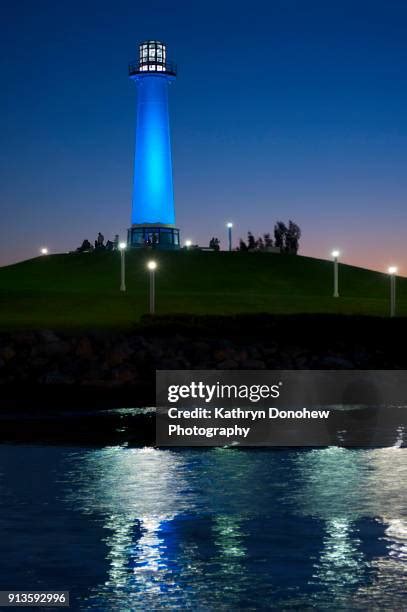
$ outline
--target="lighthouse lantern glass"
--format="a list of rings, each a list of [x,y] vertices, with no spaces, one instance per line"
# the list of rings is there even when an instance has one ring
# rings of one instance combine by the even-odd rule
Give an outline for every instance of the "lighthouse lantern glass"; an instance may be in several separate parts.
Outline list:
[[[139,67],[140,71],[147,72],[166,71],[166,48],[164,44],[158,41],[146,41],[140,45],[139,61],[140,65]]]

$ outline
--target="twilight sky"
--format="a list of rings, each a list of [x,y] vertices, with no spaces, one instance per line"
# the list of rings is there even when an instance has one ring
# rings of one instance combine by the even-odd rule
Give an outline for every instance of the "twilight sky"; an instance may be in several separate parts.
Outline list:
[[[54,252],[73,250],[85,237],[93,241],[100,230],[107,238],[119,233],[124,238],[130,219],[135,123],[136,88],[127,78],[127,62],[137,57],[138,42],[150,38],[166,41],[168,56],[178,63],[178,80],[170,89],[176,215],[182,238],[206,245],[214,234],[226,249],[225,221],[234,221],[236,243],[239,236],[273,230],[275,221],[293,219],[302,227],[301,253],[326,258],[334,246],[342,249],[345,262],[381,269],[395,262],[407,274],[407,5],[404,0],[331,0],[270,0],[262,2],[202,1],[73,0],[66,2],[23,0],[3,6],[0,42],[2,84],[0,98],[0,265],[35,256],[44,244]]]

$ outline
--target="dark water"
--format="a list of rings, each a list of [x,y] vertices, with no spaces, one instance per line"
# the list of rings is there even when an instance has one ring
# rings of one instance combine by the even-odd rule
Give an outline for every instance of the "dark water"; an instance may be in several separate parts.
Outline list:
[[[338,448],[282,451],[210,449],[174,451],[117,447],[99,449],[0,445],[0,508],[1,589],[47,589],[70,590],[73,610],[235,610],[239,609],[322,610],[406,610],[407,534],[407,449],[347,450]]]

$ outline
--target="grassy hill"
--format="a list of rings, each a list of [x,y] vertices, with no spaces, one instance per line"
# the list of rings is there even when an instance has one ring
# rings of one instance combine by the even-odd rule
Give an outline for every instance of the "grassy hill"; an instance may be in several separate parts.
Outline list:
[[[332,298],[332,262],[299,256],[258,253],[180,251],[176,252],[149,252],[131,251],[126,254],[127,293],[120,293],[120,255],[116,252],[107,252],[83,254],[63,254],[40,257],[0,269],[0,329],[48,327],[128,327],[148,311],[148,274],[145,263],[153,257],[158,263],[156,278],[156,313],[222,314],[252,312],[287,313],[336,313],[382,315],[388,315],[389,281],[387,275],[351,266],[340,265],[339,276],[341,298]],[[397,278],[397,314],[407,315],[407,279]]]

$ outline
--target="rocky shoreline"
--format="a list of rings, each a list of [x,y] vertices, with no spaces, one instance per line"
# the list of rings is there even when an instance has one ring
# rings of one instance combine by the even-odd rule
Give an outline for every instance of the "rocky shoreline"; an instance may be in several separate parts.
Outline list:
[[[291,316],[253,315],[230,317],[193,317],[180,315],[175,317],[146,317],[134,330],[120,331],[69,331],[45,330],[4,332],[0,333],[0,381],[1,389],[0,410],[27,407],[35,411],[39,406],[83,409],[154,405],[155,397],[155,370],[160,369],[355,369],[407,369],[407,357],[400,341],[405,335],[407,319],[313,315]]]

